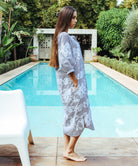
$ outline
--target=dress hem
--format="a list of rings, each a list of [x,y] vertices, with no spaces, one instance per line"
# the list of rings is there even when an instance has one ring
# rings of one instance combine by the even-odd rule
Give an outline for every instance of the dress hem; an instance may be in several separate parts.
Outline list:
[[[84,128],[80,133],[76,135],[77,134],[71,134],[64,132],[62,133],[64,134],[71,137],[77,137],[81,135],[85,128],[87,128],[91,130],[95,130],[95,128],[94,127],[90,128],[88,127],[84,127]]]

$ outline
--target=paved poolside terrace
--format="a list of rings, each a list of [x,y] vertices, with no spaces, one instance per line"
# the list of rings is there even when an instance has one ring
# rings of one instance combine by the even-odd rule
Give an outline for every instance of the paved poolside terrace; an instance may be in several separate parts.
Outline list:
[[[76,152],[84,155],[87,157],[87,161],[83,162],[75,162],[67,160],[62,157],[63,147],[63,137],[33,137],[35,145],[28,145],[30,158],[32,166],[124,166],[122,165],[129,166],[138,166],[138,137],[133,137],[125,138],[127,137],[122,138],[116,137],[109,138],[103,137],[80,137],[80,138],[76,146]],[[103,72],[111,77],[138,95],[138,81],[124,75],[101,64],[92,62],[92,64]],[[0,166],[21,166],[21,163],[17,149],[12,145],[0,145]],[[30,68],[40,62],[32,62],[4,74],[0,75],[0,85],[4,83]]]

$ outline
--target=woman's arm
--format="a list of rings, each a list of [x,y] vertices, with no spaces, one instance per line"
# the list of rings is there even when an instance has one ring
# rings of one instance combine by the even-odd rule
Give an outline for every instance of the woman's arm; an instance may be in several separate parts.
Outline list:
[[[78,85],[78,81],[76,77],[74,72],[72,72],[68,74],[72,81],[75,87],[75,90],[77,90]]]

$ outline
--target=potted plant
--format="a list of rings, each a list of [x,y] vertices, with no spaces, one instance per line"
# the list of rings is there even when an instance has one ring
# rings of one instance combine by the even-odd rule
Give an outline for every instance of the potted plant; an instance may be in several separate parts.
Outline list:
[[[96,62],[98,61],[98,57],[97,53],[101,51],[102,49],[99,47],[92,47],[92,51],[97,55],[93,55],[93,61]]]
[[[31,47],[32,43],[33,40],[35,34],[36,36],[36,33],[37,29],[35,28],[33,28],[32,32],[28,35],[30,38],[30,39],[27,45],[28,45],[26,50],[25,57],[27,57],[29,55],[32,61],[35,62],[37,59],[37,55],[34,55],[33,53],[33,49],[37,48],[37,46],[32,46]]]
[[[36,62],[37,60],[37,55],[34,55],[33,53],[33,49],[38,47],[34,46],[36,47],[32,46],[27,47],[29,48],[28,53],[32,61],[32,62]]]

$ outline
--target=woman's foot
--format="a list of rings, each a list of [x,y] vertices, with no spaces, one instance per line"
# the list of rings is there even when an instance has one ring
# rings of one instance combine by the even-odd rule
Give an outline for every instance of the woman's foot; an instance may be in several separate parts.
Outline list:
[[[88,159],[83,156],[80,156],[76,153],[74,152],[70,153],[64,152],[63,157],[67,159],[69,159],[75,161],[86,161]]]

